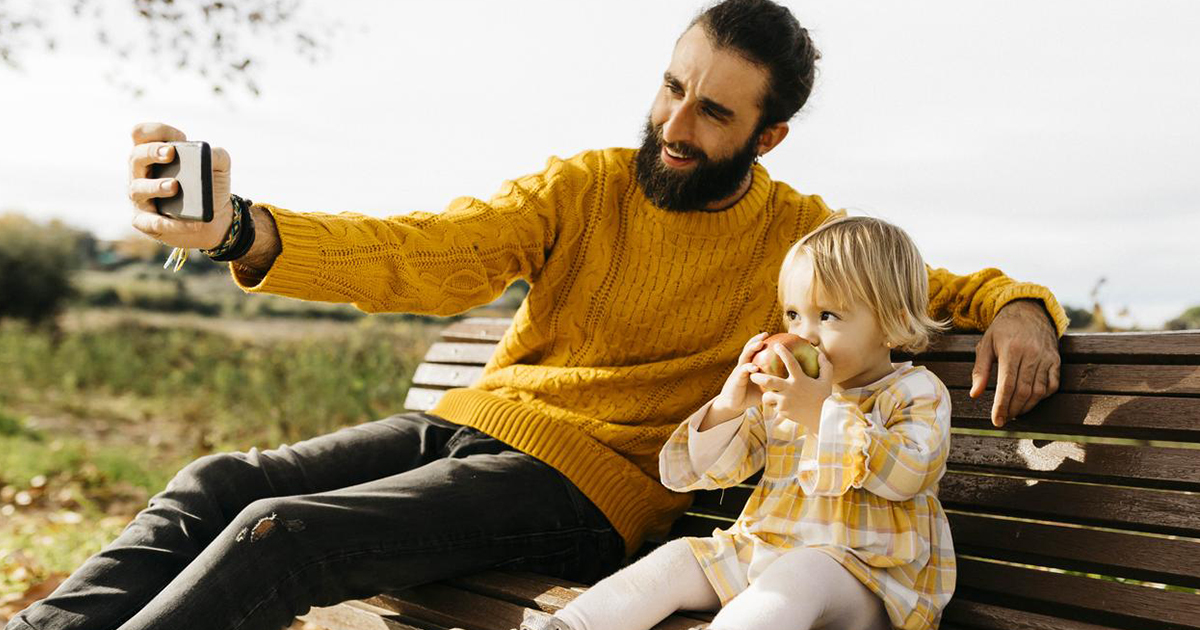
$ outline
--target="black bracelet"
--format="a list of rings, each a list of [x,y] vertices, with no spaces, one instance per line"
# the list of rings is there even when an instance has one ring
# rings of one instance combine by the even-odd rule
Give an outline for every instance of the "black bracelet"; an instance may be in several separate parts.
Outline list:
[[[255,231],[251,211],[252,202],[235,195],[231,195],[234,211],[239,214],[240,224],[240,232],[237,236],[237,240],[225,251],[209,256],[214,262],[229,262],[243,257],[251,248],[255,239]]]

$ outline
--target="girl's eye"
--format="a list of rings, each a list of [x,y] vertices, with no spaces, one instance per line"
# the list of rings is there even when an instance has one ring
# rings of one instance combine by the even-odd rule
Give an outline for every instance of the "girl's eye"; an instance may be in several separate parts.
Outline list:
[[[798,313],[793,310],[788,310],[785,315],[789,321],[794,321],[798,318]]]
[[[837,319],[836,314],[828,311],[822,311],[820,317],[821,321],[828,321],[831,319]]]

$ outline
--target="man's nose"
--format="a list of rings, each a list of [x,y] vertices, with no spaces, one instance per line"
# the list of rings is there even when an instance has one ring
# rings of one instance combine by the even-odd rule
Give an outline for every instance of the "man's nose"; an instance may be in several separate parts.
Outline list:
[[[668,144],[683,142],[682,143],[692,144],[692,138],[694,119],[691,113],[691,106],[684,102],[675,104],[663,126],[663,141]]]

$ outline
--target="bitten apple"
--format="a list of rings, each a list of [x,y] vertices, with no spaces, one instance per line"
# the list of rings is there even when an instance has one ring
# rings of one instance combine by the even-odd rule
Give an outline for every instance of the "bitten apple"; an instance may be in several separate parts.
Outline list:
[[[791,352],[797,360],[805,374],[812,378],[818,378],[819,372],[818,352],[810,342],[802,337],[789,333],[777,333],[764,339],[765,347],[754,355],[752,362],[760,368],[761,372],[785,379],[789,375],[782,359],[777,355],[771,347],[773,343],[778,343]]]

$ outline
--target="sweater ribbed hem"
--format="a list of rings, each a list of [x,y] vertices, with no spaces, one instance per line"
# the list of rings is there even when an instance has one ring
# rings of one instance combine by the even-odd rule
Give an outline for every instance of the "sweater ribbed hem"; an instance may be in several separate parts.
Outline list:
[[[1027,283],[1014,283],[1001,289],[996,298],[993,318],[1007,303],[1020,299],[1032,299],[1041,301],[1053,321],[1057,334],[1060,338],[1066,331],[1069,325],[1069,319],[1064,310],[1050,290],[1037,284]],[[991,325],[991,321],[982,324],[981,328],[985,330]]]
[[[320,253],[318,247],[318,229],[315,221],[300,214],[265,204],[254,204],[270,213],[275,221],[281,244],[281,252],[261,282],[255,277],[242,274],[237,265],[230,265],[233,277],[238,286],[247,292],[276,294],[301,299],[312,299],[314,279],[320,276]]]
[[[648,477],[632,463],[567,422],[548,417],[527,406],[476,389],[455,389],[447,392],[430,412],[451,422],[475,428],[554,467],[574,483],[606,516],[625,542],[627,555],[632,555],[648,535],[665,535],[672,523],[690,503],[690,496],[669,491],[656,480]]]

